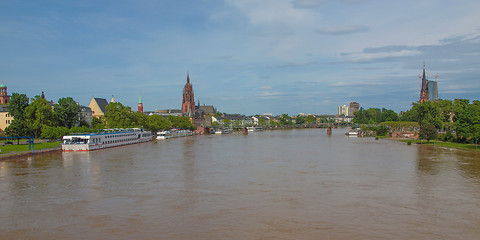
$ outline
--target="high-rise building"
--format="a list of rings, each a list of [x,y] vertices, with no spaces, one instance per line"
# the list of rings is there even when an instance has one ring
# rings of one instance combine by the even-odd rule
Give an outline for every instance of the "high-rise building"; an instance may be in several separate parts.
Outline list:
[[[348,116],[349,114],[349,107],[345,105],[341,106],[339,106],[337,107],[337,111],[338,115]]]
[[[189,75],[187,72],[187,82],[184,87],[183,93],[182,112],[183,113],[187,115],[187,116],[194,117],[195,111],[195,105],[193,89],[192,85],[190,83]]]
[[[353,113],[359,110],[360,108],[360,104],[356,102],[350,102],[349,107],[349,116],[353,116]]]
[[[429,80],[427,81],[428,85],[428,91],[429,99],[430,101],[434,101],[438,100],[438,94],[437,85],[437,81],[433,81]]]

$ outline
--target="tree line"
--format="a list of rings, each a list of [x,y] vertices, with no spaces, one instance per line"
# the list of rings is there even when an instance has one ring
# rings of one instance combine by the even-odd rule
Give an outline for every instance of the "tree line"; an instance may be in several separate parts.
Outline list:
[[[480,101],[476,100],[472,102],[467,99],[457,99],[453,100],[445,100],[418,102],[412,103],[412,107],[408,111],[398,114],[391,110],[385,109],[370,108],[366,110],[362,109],[354,113],[354,117],[353,122],[360,124],[375,124],[398,121],[418,123],[420,130],[419,134],[421,138],[430,140],[438,137],[439,140],[462,143],[477,143],[480,138]],[[442,133],[437,137],[438,132]]]
[[[34,136],[35,138],[54,139],[60,138],[71,133],[80,133],[95,132],[99,129],[112,128],[131,128],[135,127],[142,128],[154,132],[161,130],[167,130],[173,128],[193,130],[195,128],[188,117],[180,116],[169,116],[165,117],[157,115],[148,116],[142,113],[132,111],[131,108],[120,103],[109,103],[106,107],[105,115],[98,118],[94,116],[90,124],[81,118],[81,107],[76,103],[72,97],[60,98],[56,104],[51,103],[39,96],[29,99],[25,94],[13,93],[8,106],[9,113],[14,119],[11,123],[5,130],[6,136]]]

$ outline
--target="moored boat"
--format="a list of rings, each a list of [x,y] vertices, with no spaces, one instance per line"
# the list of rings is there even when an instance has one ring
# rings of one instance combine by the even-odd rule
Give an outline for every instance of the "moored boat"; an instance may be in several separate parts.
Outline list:
[[[263,128],[259,126],[254,126],[256,127],[247,127],[247,130],[250,132],[263,131]]]
[[[61,145],[63,151],[90,151],[100,149],[144,142],[150,141],[152,137],[151,131],[145,131],[141,129],[137,128],[131,128],[129,129],[104,129],[99,132],[95,133],[77,134],[68,135],[63,137],[63,142]]]
[[[156,139],[158,140],[163,139],[167,139],[171,137],[171,133],[168,131],[159,131],[161,132],[157,132],[157,136]]]
[[[233,129],[223,129],[221,133],[224,134],[229,134],[233,133]]]
[[[188,136],[192,136],[193,134],[194,133],[190,130],[184,130],[172,129],[169,131],[163,131],[157,132],[157,136],[156,139],[158,140],[172,138],[183,137]]]
[[[358,136],[358,130],[360,129],[350,129],[349,131],[345,133],[345,135],[350,136]]]

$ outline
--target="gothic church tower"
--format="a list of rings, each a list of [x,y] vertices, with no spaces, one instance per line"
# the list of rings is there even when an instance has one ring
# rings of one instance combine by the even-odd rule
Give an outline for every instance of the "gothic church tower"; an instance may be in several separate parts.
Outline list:
[[[192,84],[191,86],[190,82],[189,75],[187,72],[187,82],[184,87],[183,93],[182,112],[183,113],[190,117],[192,117],[194,116],[195,108],[194,96]]]
[[[423,73],[421,85],[420,98],[420,102],[428,101],[429,99],[429,95],[428,84],[425,71],[425,65],[424,63],[423,69]]]

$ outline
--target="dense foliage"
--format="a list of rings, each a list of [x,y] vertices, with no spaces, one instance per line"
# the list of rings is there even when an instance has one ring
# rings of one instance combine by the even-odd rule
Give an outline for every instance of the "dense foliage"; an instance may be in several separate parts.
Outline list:
[[[411,109],[398,115],[392,110],[372,108],[366,110],[362,109],[354,113],[355,116],[352,122],[360,124],[380,124],[387,127],[390,131],[394,130],[403,131],[411,131],[416,129],[420,129],[419,133],[420,138],[429,140],[437,138],[438,132],[440,132],[438,139],[446,141],[465,143],[478,143],[480,139],[480,101],[476,100],[471,103],[468,99],[456,99],[454,100],[445,100],[418,102],[412,103]]]
[[[58,117],[59,123],[59,125],[68,128],[70,128],[74,126],[80,122],[79,114],[81,110],[80,106],[76,103],[72,97],[69,97],[65,98],[61,98],[59,99],[57,104],[54,105],[54,111]]]
[[[80,106],[70,97],[59,99],[57,104],[52,104],[37,95],[29,104],[29,99],[23,94],[13,93],[9,105],[9,112],[14,118],[10,126],[6,128],[6,134],[10,136],[34,136],[35,138],[54,139],[58,139],[65,135],[72,133],[78,133],[95,132],[99,129],[110,128],[129,128],[136,127],[145,129],[153,132],[173,128],[194,130],[194,127],[189,118],[181,116],[172,116],[164,117],[157,115],[148,116],[139,112],[133,112],[131,108],[120,103],[111,103],[106,106],[106,111],[105,116],[92,118],[91,127],[81,123],[79,114],[81,110]]]
[[[420,102],[413,103],[411,109],[401,115],[401,119],[405,121],[414,121],[419,123],[421,128],[430,124],[443,133],[438,137],[442,140],[447,141],[466,143],[476,143],[480,138],[480,103],[477,99],[472,103],[467,99],[455,99],[454,101],[446,100]]]
[[[355,112],[353,121],[354,123],[363,124],[377,124],[382,122],[393,121],[398,121],[399,119],[398,115],[392,110],[390,110],[383,108],[381,110],[377,108],[370,108],[366,110],[365,111],[362,107],[360,110]]]
[[[437,129],[434,125],[429,123],[422,124],[419,132],[419,137],[422,139],[426,139],[428,143],[431,139],[436,139],[438,134]]]

